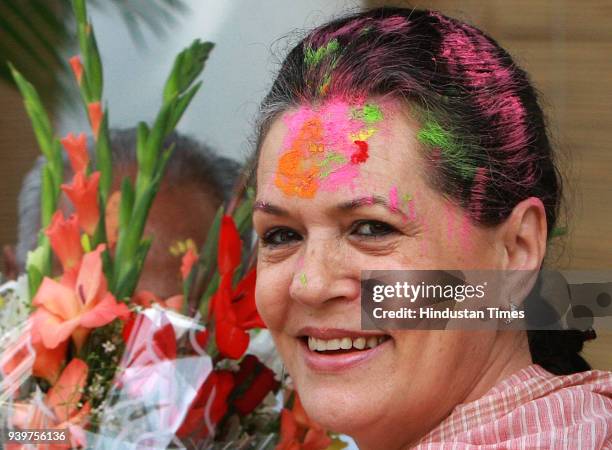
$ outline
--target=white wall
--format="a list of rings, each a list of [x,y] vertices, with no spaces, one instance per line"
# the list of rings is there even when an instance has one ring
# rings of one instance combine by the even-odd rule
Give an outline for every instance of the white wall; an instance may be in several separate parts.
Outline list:
[[[132,40],[121,18],[110,8],[100,11],[90,7],[91,14],[103,59],[105,72],[105,98],[109,103],[111,127],[131,127],[141,120],[152,121],[159,107],[162,87],[176,53],[197,37],[217,43],[203,74],[204,85],[178,126],[179,131],[190,134],[229,156],[242,160],[249,152],[248,137],[252,136],[252,124],[259,103],[269,87],[278,62],[284,55],[290,43],[295,43],[298,38],[277,40],[297,29],[307,29],[360,5],[359,0],[322,0],[300,1],[276,0],[185,0],[191,10],[165,38],[157,38],[150,32],[145,32],[147,47],[138,47]],[[60,132],[88,130],[80,110],[63,109],[59,115]]]

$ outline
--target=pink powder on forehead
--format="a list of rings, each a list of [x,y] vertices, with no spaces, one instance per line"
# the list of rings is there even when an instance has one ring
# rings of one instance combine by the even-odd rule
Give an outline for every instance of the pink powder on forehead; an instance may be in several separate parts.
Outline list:
[[[366,140],[379,129],[367,122],[354,111],[364,107],[365,101],[353,100],[349,102],[340,98],[335,98],[315,107],[308,105],[301,106],[296,110],[284,115],[283,119],[288,129],[280,152],[284,170],[282,180],[284,184],[300,184],[291,177],[312,174],[308,185],[295,195],[312,197],[318,188],[325,191],[335,191],[342,187],[347,187],[352,190],[356,189],[355,182],[360,173],[360,167],[368,158],[367,148],[356,157],[354,153],[362,148],[354,142],[358,141],[367,146]],[[293,153],[294,160],[287,159],[289,151]],[[293,195],[293,191],[286,189],[286,194]]]
[[[390,189],[389,194],[389,199],[390,207],[395,210],[400,210],[399,206],[398,191],[397,187],[395,186]]]

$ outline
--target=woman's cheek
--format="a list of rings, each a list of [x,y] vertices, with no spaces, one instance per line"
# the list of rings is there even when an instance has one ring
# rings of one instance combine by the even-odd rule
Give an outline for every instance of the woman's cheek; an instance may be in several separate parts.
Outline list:
[[[281,330],[287,317],[287,312],[289,304],[288,291],[288,287],[283,285],[273,276],[268,276],[269,272],[266,270],[258,270],[258,277],[255,294],[256,300],[256,306],[259,313],[266,325],[270,330]]]

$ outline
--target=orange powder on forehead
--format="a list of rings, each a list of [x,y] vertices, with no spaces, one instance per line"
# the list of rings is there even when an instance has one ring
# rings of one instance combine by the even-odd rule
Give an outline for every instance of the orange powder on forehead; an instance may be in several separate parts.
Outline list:
[[[313,198],[319,186],[318,180],[320,163],[323,158],[324,144],[324,135],[322,123],[320,117],[314,117],[303,122],[288,151],[282,154],[279,159],[275,183],[285,194],[297,196],[304,198]]]

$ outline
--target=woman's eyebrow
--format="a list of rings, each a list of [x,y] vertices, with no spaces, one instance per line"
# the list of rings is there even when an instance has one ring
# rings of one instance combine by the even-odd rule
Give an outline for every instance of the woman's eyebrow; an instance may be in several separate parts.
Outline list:
[[[397,207],[393,206],[384,198],[380,196],[373,195],[371,196],[362,197],[338,204],[336,208],[345,211],[359,208],[360,207],[368,205],[381,205],[393,212],[398,213],[402,213]]]
[[[253,211],[260,211],[269,214],[279,216],[287,216],[289,215],[288,211],[278,206],[272,204],[268,202],[262,201],[261,200],[255,202],[253,206]]]
[[[389,211],[403,215],[402,211],[396,207],[392,206],[386,199],[380,196],[373,195],[353,199],[339,204],[334,208],[343,211],[353,210],[368,205],[381,205],[388,209]],[[285,217],[289,215],[288,210],[265,201],[259,200],[254,203],[253,210],[256,211],[260,211],[268,214]]]

